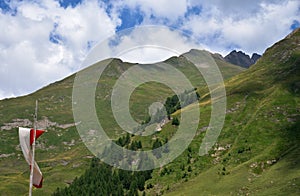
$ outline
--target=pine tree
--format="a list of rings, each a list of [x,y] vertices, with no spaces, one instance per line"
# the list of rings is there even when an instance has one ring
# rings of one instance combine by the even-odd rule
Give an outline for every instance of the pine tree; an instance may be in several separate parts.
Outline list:
[[[163,153],[168,153],[171,151],[169,149],[168,138],[165,138],[165,144],[163,149]]]
[[[174,117],[172,121],[172,125],[179,126],[180,124],[180,123],[177,117]]]
[[[154,156],[157,158],[161,158],[162,154],[161,156],[162,150],[160,147],[162,146],[162,145],[161,141],[158,139],[157,138],[155,142],[154,142],[152,147]]]
[[[138,196],[138,192],[137,188],[138,190],[137,181],[135,178],[131,183],[130,185],[129,194],[127,195],[134,196]]]
[[[145,177],[143,175],[139,175],[137,179],[137,185],[139,190],[142,191],[144,190],[145,182]]]

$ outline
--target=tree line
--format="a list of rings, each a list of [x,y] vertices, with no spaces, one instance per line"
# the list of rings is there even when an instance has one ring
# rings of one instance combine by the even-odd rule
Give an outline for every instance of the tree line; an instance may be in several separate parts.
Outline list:
[[[145,193],[145,181],[151,179],[152,170],[135,172],[117,169],[113,167],[101,162],[98,158],[93,158],[90,165],[89,169],[87,169],[83,175],[78,178],[76,177],[72,183],[68,187],[62,188],[57,188],[55,192],[51,195],[57,196],[90,195],[88,196],[97,195],[107,195],[118,196],[122,195],[131,196],[139,196],[139,191]]]

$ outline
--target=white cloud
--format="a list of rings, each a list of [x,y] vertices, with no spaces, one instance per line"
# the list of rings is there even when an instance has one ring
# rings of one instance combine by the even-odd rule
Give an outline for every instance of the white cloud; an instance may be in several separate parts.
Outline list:
[[[142,25],[168,25],[177,27],[177,28],[189,31],[195,36],[210,50],[215,52],[219,52],[224,55],[234,49],[239,49],[249,53],[257,52],[262,54],[266,48],[282,38],[290,32],[290,27],[292,21],[300,18],[299,8],[300,6],[300,1],[296,0],[256,0],[258,1],[246,0],[242,1],[238,0],[213,0],[209,1],[203,0],[183,0],[174,2],[170,0],[157,1],[143,0],[145,1],[129,0],[124,0],[113,4],[115,8],[115,13],[126,6],[134,9],[138,8],[145,15]],[[197,6],[201,11],[199,15],[191,14],[187,14],[189,9]]]
[[[275,4],[267,4],[262,2],[259,6],[259,11],[245,17],[236,18],[234,14],[228,15],[222,10],[212,8],[202,13],[201,17],[195,16],[190,17],[186,22],[183,27],[185,29],[191,30],[195,36],[198,36],[212,51],[219,51],[224,54],[229,52],[232,48],[228,46],[233,46],[234,48],[241,49],[248,53],[257,52],[262,53],[266,48],[282,38],[290,32],[290,26],[292,21],[300,17],[299,10],[300,2],[291,0],[292,1],[285,1]],[[222,6],[216,3],[215,7],[222,8]],[[228,2],[229,6],[231,2],[236,2],[233,0]],[[241,8],[243,12],[247,7],[245,8]],[[225,11],[227,7],[224,7]],[[210,46],[209,43],[213,43]]]
[[[299,1],[289,1],[288,3],[268,5],[264,4],[262,6],[263,11],[259,14],[252,18],[242,20],[237,22],[231,21],[227,21],[224,23],[224,27],[223,31],[224,35],[224,39],[226,39],[228,43],[234,43],[239,44],[242,49],[254,52],[254,51],[263,52],[266,46],[270,46],[271,44],[287,35],[290,31],[291,22],[297,14],[298,9],[299,5]]]
[[[134,10],[134,9],[138,9],[142,12],[143,12],[145,16],[144,20],[149,20],[149,19],[153,20],[153,15],[157,19],[161,18],[165,18],[173,22],[174,22],[179,18],[184,16],[184,15],[187,11],[189,3],[188,0],[176,0],[176,2],[173,1],[175,0],[161,0],[157,1],[151,0],[120,0],[112,3],[116,12],[119,10],[123,9],[124,7],[128,7]]]
[[[214,10],[214,12],[219,12],[221,15],[237,19],[245,18],[251,16],[252,16],[262,11],[260,5],[263,3],[271,4],[278,3],[282,2],[287,0],[241,0],[209,0],[211,1],[203,0],[190,0],[190,5],[195,6],[202,6],[205,12],[209,10]]]
[[[16,6],[18,10],[16,16],[0,13],[0,26],[5,28],[0,28],[0,57],[1,61],[0,66],[0,80],[1,98],[16,95],[16,96],[26,94],[64,77],[79,69],[81,62],[89,50],[89,47],[114,33],[118,21],[112,20],[105,11],[104,8],[100,7],[97,1],[87,1],[74,8],[69,7],[66,9],[61,8],[57,1],[47,0],[43,0],[38,3],[20,2]],[[63,39],[57,44],[50,42],[49,38],[51,32]]]
[[[16,97],[14,94],[7,94],[7,92],[5,92],[0,89],[0,100],[7,98]]]
[[[193,48],[202,49],[202,45],[196,44],[196,41],[186,37],[182,36],[182,32],[177,30],[172,30],[167,27],[163,26],[142,26],[136,27],[131,29],[118,32],[115,36],[111,37],[100,44],[99,44],[89,53],[88,58],[86,58],[83,64],[84,66],[88,66],[93,64],[101,60],[113,57],[115,58],[119,58],[126,62],[139,63],[145,64],[159,62],[171,57],[180,55],[188,51]]]
[[[107,14],[108,5],[98,0],[85,0],[75,7],[61,8],[57,0],[42,0],[40,1],[10,1],[11,6],[17,9],[17,14],[13,16],[6,14],[0,13],[0,43],[0,99],[4,97],[26,94],[64,77],[81,68],[81,63],[91,47],[116,33],[116,27],[122,23],[121,12],[125,7],[135,12],[140,11],[143,18],[142,25],[169,25],[185,31],[191,32],[205,48],[214,52],[219,52],[224,55],[232,49],[241,49],[248,53],[257,52],[262,53],[266,48],[282,38],[290,32],[290,26],[294,20],[300,20],[300,1],[296,0],[246,0],[242,1],[238,0],[180,0],[176,1],[170,0],[155,1],[151,0],[123,0],[109,1],[113,9]],[[135,29],[121,39],[117,48],[113,48],[107,45],[102,56],[107,57],[119,55],[123,60],[128,61],[147,63],[162,60],[174,55],[185,52],[192,48],[200,48],[199,44],[195,44],[179,33],[166,28],[162,28],[159,30],[142,32]],[[200,14],[193,14],[188,11],[195,6],[199,6]],[[123,52],[131,46],[144,45],[150,43],[145,47],[133,49]],[[169,49],[157,47],[170,42]],[[52,35],[53,43],[49,41],[50,34]]]
[[[182,37],[182,32],[174,30],[161,26],[145,26],[136,28],[128,35],[123,36],[119,44],[113,49],[113,53],[118,57],[125,61],[131,62],[148,63],[152,63],[161,61],[166,59],[172,56],[177,56],[183,53],[187,52],[192,48],[196,48],[200,49],[202,46],[195,44],[194,40],[191,40],[183,36]]]
[[[175,20],[184,15],[187,10],[187,8],[188,4],[186,0],[177,0],[175,3],[174,0],[162,0],[158,1],[148,0],[139,1],[137,0],[136,2],[141,9],[143,11],[149,15],[153,14],[154,15],[158,17],[165,17],[170,19],[171,20]]]

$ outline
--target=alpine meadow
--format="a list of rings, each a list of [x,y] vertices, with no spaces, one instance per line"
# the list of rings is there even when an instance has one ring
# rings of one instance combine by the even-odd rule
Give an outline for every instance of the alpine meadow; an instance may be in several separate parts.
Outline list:
[[[107,165],[92,154],[85,145],[77,131],[76,125],[80,122],[74,122],[72,110],[72,90],[76,73],[26,96],[0,100],[0,195],[27,195],[30,171],[23,157],[18,138],[18,127],[33,127],[35,100],[39,101],[37,128],[47,130],[36,142],[36,161],[44,175],[43,189],[33,189],[33,195],[196,195],[300,195],[300,30],[299,28],[266,50],[262,56],[247,69],[241,66],[232,64],[220,55],[203,50],[192,49],[186,54],[194,56],[209,54],[216,63],[224,79],[227,101],[225,123],[216,142],[206,155],[199,156],[199,149],[209,125],[212,108],[212,101],[208,87],[203,77],[191,62],[183,54],[178,57],[172,57],[163,62],[182,72],[195,88],[188,92],[183,92],[182,96],[188,97],[191,92],[197,93],[197,99],[185,98],[185,105],[178,105],[179,98],[168,86],[155,82],[145,83],[136,88],[130,97],[129,107],[131,115],[142,126],[153,121],[153,116],[149,116],[148,109],[152,103],[158,102],[165,106],[167,113],[160,130],[151,135],[145,136],[126,133],[115,120],[111,105],[111,96],[115,83],[122,74],[136,64],[124,62],[119,59],[112,59],[99,79],[95,95],[95,107],[103,128],[108,136],[118,145],[124,148],[139,151],[156,149],[171,140],[180,125],[182,112],[200,108],[201,115],[196,134],[187,149],[174,160],[162,167],[146,171],[126,171]],[[155,68],[156,64],[138,64],[143,69]],[[169,152],[166,148],[154,155],[158,157]],[[99,62],[91,66],[95,69],[103,65]],[[158,116],[158,123],[163,120]],[[129,156],[127,162],[132,161]]]

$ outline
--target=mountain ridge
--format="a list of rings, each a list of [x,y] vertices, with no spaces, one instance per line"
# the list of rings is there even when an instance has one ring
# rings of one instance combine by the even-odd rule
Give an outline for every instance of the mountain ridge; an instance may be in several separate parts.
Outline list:
[[[247,54],[243,53],[245,52],[239,51],[234,50],[224,57],[225,61],[226,61],[233,64],[238,65],[245,68],[249,68],[249,67],[257,62],[257,60],[262,56],[256,53],[253,53],[251,57]]]
[[[33,194],[44,194],[49,195],[58,187],[63,187],[72,182],[75,177],[83,174],[85,170],[88,166],[92,155],[81,141],[75,126],[72,111],[72,91],[74,80],[76,74],[73,74],[64,79],[53,83],[28,95],[16,98],[6,99],[0,101],[0,129],[0,140],[1,144],[0,151],[0,184],[0,193],[10,195],[23,194],[27,193],[29,171],[26,163],[22,156],[18,142],[17,128],[19,125],[30,126],[32,123],[35,99],[39,101],[38,122],[47,128],[47,133],[37,141],[36,159],[41,169],[45,176],[44,183],[44,188],[35,190]],[[113,119],[113,115],[110,108],[110,95],[115,81],[127,70],[131,67],[137,64],[123,62],[119,59],[107,59],[111,62],[104,71],[99,81],[103,85],[98,85],[95,97],[98,115],[102,115],[104,121],[102,125],[105,129],[110,137],[116,139],[124,134]],[[151,103],[164,100],[169,96],[173,95],[172,91],[164,86],[155,84],[147,84],[138,88],[132,97],[134,103],[131,108],[133,117],[139,122],[142,123],[149,113],[143,108],[148,108]],[[184,58],[173,57],[166,61],[178,69],[186,75],[194,86],[201,86],[206,84],[201,75],[191,63]],[[228,78],[245,70],[237,66],[232,65],[223,61],[219,61],[219,66],[224,78]],[[149,144],[144,143],[144,146],[151,145],[151,139]],[[92,66],[101,66],[99,63]],[[15,164],[15,168],[10,166]]]
[[[168,194],[173,195],[197,195],[201,193],[211,195],[237,194],[242,195],[252,194],[271,195],[282,193],[289,195],[297,195],[300,191],[296,185],[300,184],[299,135],[298,127],[300,126],[299,111],[299,83],[300,35],[299,30],[267,49],[262,58],[247,70],[228,63],[221,59],[219,55],[213,55],[225,79],[226,90],[228,98],[225,125],[217,142],[208,155],[199,157],[199,149],[210,119],[211,106],[210,98],[205,83],[194,69],[188,67],[190,63],[183,56],[169,58],[166,62],[174,66],[187,75],[201,96],[200,103],[190,105],[184,110],[190,110],[197,106],[201,108],[201,120],[194,139],[188,148],[181,155],[168,165],[153,171],[152,178],[146,182],[146,193],[152,195]],[[87,169],[92,156],[80,139],[74,126],[63,128],[54,125],[48,127],[48,132],[39,138],[37,146],[37,160],[45,176],[44,189],[34,190],[34,194],[42,194],[49,195],[58,187],[63,189]],[[27,96],[0,101],[0,127],[16,119],[32,119],[32,111],[34,111],[34,101],[39,99],[39,121],[46,117],[49,123],[55,122],[59,125],[67,125],[73,122],[72,109],[72,88],[75,75],[70,76]],[[0,154],[11,155],[0,159],[0,190],[3,195],[27,194],[29,171],[18,146],[17,131],[15,127],[10,130],[0,130]],[[97,112],[98,115],[104,114],[103,128],[107,128],[109,136],[116,140],[125,134],[109,118],[114,116],[110,110],[109,95],[114,83],[121,74],[134,64],[113,60],[100,79],[95,96]],[[157,84],[146,84],[137,89],[132,96],[132,115],[138,122],[142,122],[147,116],[147,108],[151,103],[162,100],[173,95],[172,91]],[[169,139],[176,130],[176,126],[169,123],[153,136],[161,141]],[[151,148],[155,139],[133,136],[131,141],[141,141],[144,148]],[[180,110],[171,115],[175,117],[180,117]]]
[[[204,194],[213,195],[230,195],[235,193],[241,195],[276,195],[280,194],[287,195],[299,195],[300,190],[297,186],[300,182],[300,158],[299,151],[300,131],[299,133],[300,119],[299,79],[300,71],[300,30],[297,29],[282,40],[267,49],[260,60],[246,71],[232,78],[225,82],[228,102],[227,117],[223,130],[216,146],[210,153],[215,159],[210,168],[201,173],[192,180],[174,187],[167,195],[196,195],[200,192]],[[229,148],[225,147],[230,144]]]

